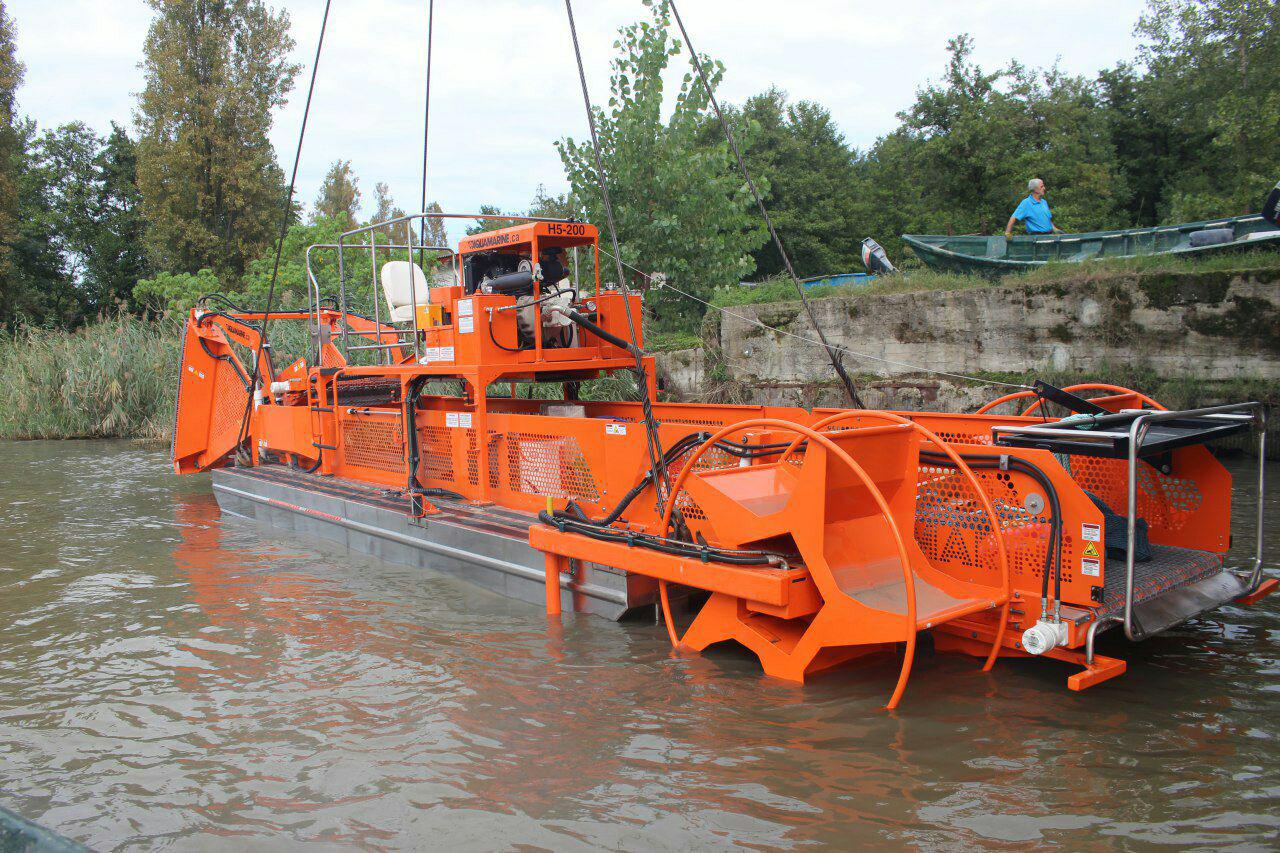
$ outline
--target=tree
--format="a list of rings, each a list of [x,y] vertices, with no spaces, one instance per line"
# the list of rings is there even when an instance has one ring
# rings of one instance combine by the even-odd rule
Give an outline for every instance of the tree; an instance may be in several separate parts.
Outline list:
[[[859,158],[853,204],[861,229],[896,251],[902,249],[895,237],[903,233],[992,233],[1002,229],[1032,176],[1045,179],[1058,226],[1079,231],[1115,227],[1130,196],[1112,144],[1102,102],[1092,81],[1062,74],[1058,69],[1029,69],[1016,63],[991,73],[972,61],[973,42],[966,34],[949,41],[950,58],[943,81],[920,89],[912,106],[899,114],[902,124]]]
[[[211,267],[224,281],[234,278],[276,238],[285,180],[268,138],[273,110],[283,105],[299,67],[287,60],[294,43],[288,33],[288,14],[273,12],[260,0],[147,0],[156,13],[145,42],[145,85],[136,115],[140,133],[137,161],[148,254],[156,268],[185,273]]]
[[[767,233],[748,213],[752,202],[723,141],[709,144],[699,136],[710,103],[704,86],[686,73],[668,119],[664,120],[664,73],[671,59],[681,53],[681,42],[671,39],[669,6],[661,0],[646,0],[651,19],[620,29],[607,111],[597,108],[595,114],[624,263],[647,271],[660,271],[679,288],[707,299],[716,286],[735,283],[755,269],[751,253],[761,246]],[[591,142],[565,138],[556,143],[574,196],[586,211],[590,222],[606,227]],[[690,326],[702,313],[702,307],[664,289],[651,294],[646,304],[664,327]],[[711,85],[717,87],[723,75],[723,64],[703,57]],[[603,268],[615,270],[611,260]]]
[[[41,145],[34,122],[28,119],[18,123],[19,155],[16,186],[17,223],[13,230],[9,268],[4,280],[5,302],[5,323],[25,322],[65,326],[77,323],[83,316],[81,299],[68,272],[59,234],[59,211],[56,206],[59,189],[56,174],[42,159]]]
[[[510,213],[504,214],[500,207],[494,205],[482,204],[478,212],[483,216],[500,218],[493,218],[477,219],[464,230],[467,235],[472,235],[501,229],[520,224],[519,213]],[[510,215],[514,218],[502,218]]]
[[[744,155],[751,174],[763,191],[767,190],[766,206],[800,277],[848,270],[858,263],[860,241],[855,237],[853,185],[856,178],[855,159],[826,107],[807,100],[788,105],[786,94],[775,87],[748,99],[740,109],[728,109],[728,117],[738,128],[738,135],[749,134],[754,141]],[[771,239],[753,253],[758,276],[775,276],[785,271],[782,259]],[[702,134],[709,143],[723,138],[719,121],[708,120]]]
[[[425,235],[423,241],[424,245],[433,246],[451,246],[446,221],[442,218],[430,218],[425,220]],[[432,213],[443,213],[440,203],[432,201],[428,204],[425,212]]]
[[[1280,125],[1280,81],[1274,71],[1280,64],[1280,3],[1249,0],[1152,0],[1136,31],[1146,40],[1140,54],[1148,70],[1139,87],[1152,113],[1166,117],[1179,143],[1166,152],[1174,161],[1167,170],[1169,185],[1163,192],[1168,214],[1175,219],[1208,218],[1257,210],[1266,191],[1280,171],[1280,152],[1275,143],[1275,128]]]
[[[337,160],[330,168],[320,188],[312,220],[331,219],[346,225],[346,231],[356,227],[361,195],[358,185],[359,181],[352,170],[350,161]]]
[[[21,135],[16,116],[16,93],[21,83],[24,70],[16,55],[15,38],[13,23],[0,0],[0,324],[10,325],[14,318],[17,297],[11,277],[13,270],[15,245],[18,239],[19,211],[18,186],[23,153]]]
[[[81,246],[85,267],[85,283],[92,304],[105,307],[113,302],[137,306],[132,299],[133,285],[150,271],[144,245],[145,228],[141,208],[141,197],[137,177],[137,146],[122,127],[113,123],[111,131],[95,158],[96,184],[90,207],[93,229],[85,237]]]

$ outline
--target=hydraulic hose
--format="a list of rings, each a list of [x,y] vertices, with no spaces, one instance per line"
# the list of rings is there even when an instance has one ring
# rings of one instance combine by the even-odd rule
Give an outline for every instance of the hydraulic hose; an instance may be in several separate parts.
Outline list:
[[[1043,605],[1047,607],[1050,573],[1054,575],[1054,602],[1061,602],[1061,561],[1062,521],[1059,497],[1051,481],[1038,466],[1016,457],[990,454],[960,454],[962,460],[972,468],[995,469],[1002,467],[1001,458],[1007,459],[1007,468],[1028,475],[1045,489],[1051,512],[1050,538],[1042,577],[1041,594]],[[945,454],[922,451],[919,457],[928,464],[949,467],[956,467]]]
[[[539,518],[543,523],[556,528],[562,532],[572,532],[597,540],[644,548],[673,556],[745,566],[786,565],[790,556],[776,552],[727,549],[687,542],[646,533],[599,526],[595,523],[580,520],[565,512],[550,513],[543,509],[539,514]]]
[[[644,356],[644,352],[637,346],[609,332],[583,315],[571,309],[558,309],[561,314],[576,324],[617,347],[623,349],[635,357],[640,358]]]

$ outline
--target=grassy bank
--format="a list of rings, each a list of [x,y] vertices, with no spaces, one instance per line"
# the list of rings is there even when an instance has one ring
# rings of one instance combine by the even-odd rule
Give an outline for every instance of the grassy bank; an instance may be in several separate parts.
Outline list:
[[[839,296],[852,298],[891,293],[931,291],[949,291],[1017,284],[1066,284],[1143,275],[1247,272],[1257,270],[1280,270],[1280,251],[1269,250],[1191,258],[1160,255],[1135,258],[1102,260],[1085,263],[1051,263],[1027,272],[1012,273],[995,278],[938,271],[923,268],[909,269],[898,275],[882,276],[866,286],[820,286],[805,291],[811,299]],[[797,300],[795,289],[790,279],[774,278],[752,287],[731,287],[718,289],[712,298],[712,304],[721,307]]]
[[[172,429],[178,354],[179,327],[175,321],[149,320],[126,315],[91,323],[74,332],[44,329],[26,329],[0,337],[0,439],[137,438],[167,441]]]

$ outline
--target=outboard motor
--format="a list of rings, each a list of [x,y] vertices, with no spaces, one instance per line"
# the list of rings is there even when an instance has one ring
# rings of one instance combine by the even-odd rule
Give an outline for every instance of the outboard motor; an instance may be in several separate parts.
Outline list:
[[[871,238],[866,238],[862,243],[861,257],[865,267],[872,274],[888,274],[895,273],[896,269],[889,260],[885,251],[878,242]]]
[[[1278,182],[1275,188],[1272,189],[1263,205],[1262,214],[1264,219],[1274,225],[1280,226],[1280,182]]]

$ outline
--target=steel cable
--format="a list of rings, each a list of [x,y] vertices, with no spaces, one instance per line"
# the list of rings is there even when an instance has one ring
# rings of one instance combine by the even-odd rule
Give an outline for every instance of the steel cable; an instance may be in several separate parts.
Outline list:
[[[329,17],[332,0],[326,0],[299,134],[288,192],[286,196],[281,218],[281,227],[263,316],[261,333],[254,361],[249,393],[239,432],[239,444],[247,439],[249,419],[253,408],[254,393],[260,374],[260,366],[264,349],[269,350],[268,330],[285,239],[292,219],[294,197],[301,156]]]
[[[690,56],[690,60],[705,88],[718,120],[731,147],[741,173],[747,184],[808,316],[836,372],[844,386],[854,407],[860,409],[866,408],[834,348],[829,344],[812,308],[760,194],[748,170],[734,135],[723,113],[705,72],[704,67],[691,41],[674,0],[667,0],[670,6]]]
[[[618,285],[621,290],[635,359],[641,406],[646,429],[647,448],[651,466],[660,474],[654,481],[657,504],[660,508],[665,502],[665,490],[669,485],[668,473],[659,464],[663,455],[656,418],[653,413],[644,364],[625,279],[618,241],[616,223],[606,178],[592,103],[590,98],[571,0],[565,0],[569,26],[591,137],[597,179],[611,240],[618,278]]]

